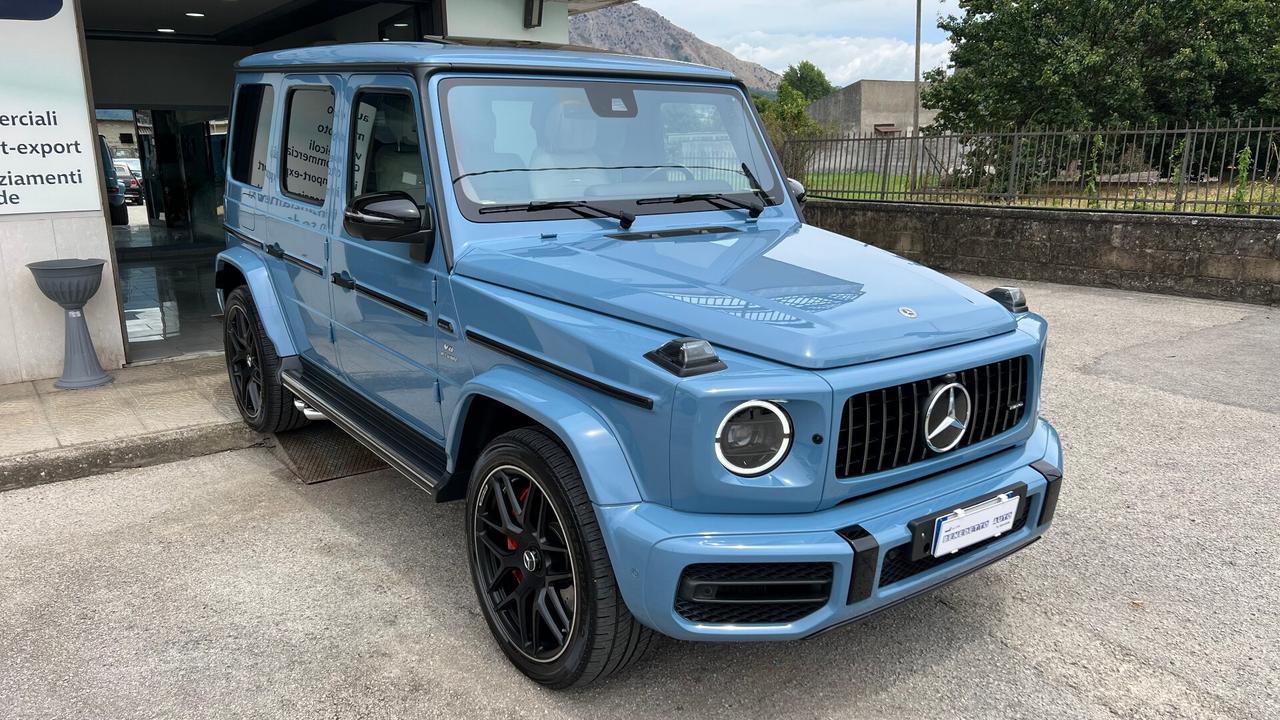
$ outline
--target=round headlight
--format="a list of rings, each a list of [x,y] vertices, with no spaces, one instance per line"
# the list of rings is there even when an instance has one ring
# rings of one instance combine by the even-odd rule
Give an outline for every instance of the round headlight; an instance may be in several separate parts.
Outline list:
[[[716,456],[725,468],[738,475],[751,476],[764,474],[776,467],[785,457],[790,447],[792,438],[792,428],[790,420],[785,411],[773,403],[757,400],[752,400],[739,405],[729,412],[719,426],[715,439]]]

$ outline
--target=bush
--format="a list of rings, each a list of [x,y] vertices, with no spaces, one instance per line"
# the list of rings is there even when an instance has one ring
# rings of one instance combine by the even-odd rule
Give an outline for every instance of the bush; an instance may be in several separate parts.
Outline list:
[[[1249,174],[1252,168],[1252,150],[1247,146],[1238,153],[1236,160],[1236,167],[1235,188],[1227,212],[1237,214],[1250,214],[1250,208],[1247,200],[1249,188]]]
[[[772,100],[758,96],[754,98],[770,138],[782,157],[784,171],[788,177],[803,178],[817,147],[816,143],[794,141],[819,140],[830,132],[806,113],[808,102],[802,94],[785,83],[779,86],[778,99]]]

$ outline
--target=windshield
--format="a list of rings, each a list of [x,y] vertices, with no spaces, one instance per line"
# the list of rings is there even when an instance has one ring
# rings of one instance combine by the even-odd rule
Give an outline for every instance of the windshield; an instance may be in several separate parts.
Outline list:
[[[581,209],[563,208],[563,203],[584,203],[638,215],[779,204],[778,181],[741,93],[732,88],[615,81],[476,78],[455,78],[442,81],[441,97],[452,180],[461,210],[472,221],[503,222],[527,220],[531,212],[541,219],[582,217]]]

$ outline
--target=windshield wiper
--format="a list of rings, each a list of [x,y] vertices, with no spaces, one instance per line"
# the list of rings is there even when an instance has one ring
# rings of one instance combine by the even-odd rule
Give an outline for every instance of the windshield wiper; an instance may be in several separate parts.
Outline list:
[[[498,205],[481,207],[478,212],[482,214],[497,213],[518,211],[529,212],[536,212],[561,209],[568,210],[587,218],[597,219],[604,217],[617,219],[622,230],[626,230],[631,228],[636,218],[634,214],[620,210],[613,210],[585,201],[537,201],[521,204]]]
[[[741,167],[742,173],[750,183],[753,193],[759,197],[763,203],[767,203],[772,199],[770,195],[765,192],[757,177],[746,162],[742,162]]]
[[[638,200],[637,204],[671,203],[676,204],[691,202],[702,201],[717,205],[723,209],[730,207],[747,210],[750,217],[754,219],[762,214],[764,207],[761,203],[741,200],[724,193],[718,192],[714,193],[703,193],[681,194],[672,196],[648,198]]]

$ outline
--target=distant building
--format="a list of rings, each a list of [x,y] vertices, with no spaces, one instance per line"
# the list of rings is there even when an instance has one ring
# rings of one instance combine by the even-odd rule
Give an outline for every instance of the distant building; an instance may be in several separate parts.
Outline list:
[[[138,139],[139,129],[135,120],[135,114],[133,110],[110,109],[98,109],[95,113],[98,134],[104,138],[114,159],[138,157]]]
[[[835,129],[843,136],[894,135],[910,135],[913,130],[913,102],[914,90],[912,81],[872,80],[861,80],[809,105],[806,112],[818,122]],[[920,127],[928,126],[937,116],[937,111],[922,108],[920,112]]]

